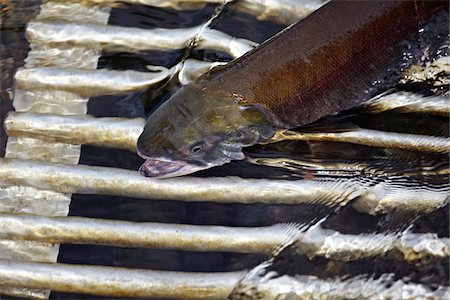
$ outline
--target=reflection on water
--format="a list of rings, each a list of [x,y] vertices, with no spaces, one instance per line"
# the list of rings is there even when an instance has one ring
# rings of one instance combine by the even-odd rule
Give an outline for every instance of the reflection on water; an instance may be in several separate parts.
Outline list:
[[[198,177],[228,176],[296,180],[312,180],[329,184],[330,188],[347,190],[332,206],[321,202],[293,205],[247,204],[220,204],[209,202],[154,201],[113,196],[87,195],[73,195],[69,215],[109,219],[186,224],[254,227],[283,223],[313,224],[322,218],[326,218],[320,227],[349,235],[370,234],[395,234],[406,229],[414,233],[435,233],[442,238],[449,237],[449,216],[448,205],[438,208],[424,202],[445,204],[450,193],[448,155],[409,151],[391,148],[379,148],[347,143],[290,141],[259,145],[246,149],[247,159],[193,174]],[[447,286],[449,278],[448,258],[430,257],[408,260],[394,250],[378,255],[347,261],[323,257],[310,258],[291,244],[274,258],[265,271],[290,276],[313,275],[320,279],[346,278],[359,276],[376,279],[387,273],[394,274],[393,280],[403,279],[435,288],[440,285]],[[161,270],[214,272],[250,269],[266,259],[261,255],[218,252],[208,253],[173,250],[159,250],[86,245],[61,245],[58,262],[144,268]],[[352,126],[383,131],[445,137],[449,135],[448,117],[422,113],[402,113],[396,110],[379,113],[368,112],[363,109],[355,109],[336,116],[325,118],[307,128],[311,131],[344,129]],[[183,11],[123,3],[111,10],[108,25],[144,28],[185,28],[205,23],[216,11],[218,5],[210,4],[196,10]],[[142,117],[151,112],[180,85],[174,77],[159,84],[149,91],[138,91],[129,94],[92,97],[88,103],[88,114],[98,117]],[[139,53],[104,51],[98,62],[98,69],[149,71],[145,65],[172,66],[189,57],[207,61],[229,61],[233,57],[219,51],[186,48],[172,51],[144,51]],[[25,11],[24,1],[13,1],[18,4],[6,19],[15,21],[11,23],[2,23],[1,60],[2,73],[1,116],[12,109],[9,91],[12,86],[12,71],[21,66],[28,50],[23,25],[33,15],[20,13]],[[212,22],[211,27],[235,37],[244,38],[260,43],[287,25],[258,20],[253,16],[234,10],[231,3]],[[123,168],[137,171],[143,160],[129,151],[82,145],[80,164]],[[425,94],[448,94],[448,86],[437,89],[431,81],[419,84],[398,86],[399,89]],[[73,294],[53,292],[51,299],[74,298]],[[5,146],[4,132],[0,132],[2,154]],[[25,8],[36,13],[36,5]],[[93,298],[86,295],[76,295],[77,298]],[[372,200],[377,197],[382,200],[378,203]]]

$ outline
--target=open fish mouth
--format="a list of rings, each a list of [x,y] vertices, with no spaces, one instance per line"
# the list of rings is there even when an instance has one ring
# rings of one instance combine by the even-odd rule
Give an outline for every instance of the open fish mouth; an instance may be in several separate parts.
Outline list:
[[[178,171],[183,168],[184,165],[181,163],[168,161],[164,161],[153,159],[147,159],[144,164],[142,164],[139,170],[140,174],[147,177],[158,177],[170,174]]]
[[[230,162],[231,158],[229,156],[233,153],[229,153],[222,157],[217,158],[214,162],[210,163],[197,162],[189,162],[182,160],[173,160],[169,158],[163,157],[150,157],[141,153],[137,148],[137,154],[146,161],[140,166],[139,171],[140,174],[146,177],[163,178],[167,178],[181,176],[193,173],[199,171],[208,169],[215,166],[219,166],[224,164]],[[245,156],[240,152],[239,157],[233,157],[233,159],[243,159]]]
[[[147,158],[145,162],[141,166],[139,170],[140,174],[146,177],[163,178],[167,178],[185,175],[201,170],[208,168],[208,166],[204,167],[199,166],[191,164],[181,161],[174,161],[166,159],[156,158]]]

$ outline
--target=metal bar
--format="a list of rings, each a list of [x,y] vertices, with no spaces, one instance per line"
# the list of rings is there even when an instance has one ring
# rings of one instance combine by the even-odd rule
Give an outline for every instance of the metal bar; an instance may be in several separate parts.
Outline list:
[[[76,93],[82,96],[90,97],[115,93],[122,93],[147,88],[162,81],[174,73],[176,68],[169,69],[162,67],[154,68],[155,72],[120,71],[101,69],[94,70],[50,68],[19,69],[16,74],[15,78],[18,89],[28,90],[39,89],[51,89],[64,90]]]
[[[0,285],[0,290],[2,295],[6,295],[16,297],[19,299],[49,299],[49,297],[50,291],[44,294],[41,290],[32,289],[15,287],[9,287]]]
[[[277,224],[273,226],[252,228],[248,227],[203,226],[155,223],[142,223],[75,217],[47,217],[28,215],[22,215],[0,214],[0,238],[14,240],[30,240],[48,243],[105,244],[138,247],[143,247],[197,251],[226,251],[244,253],[261,253],[268,254],[280,246],[295,241],[295,247],[299,253],[304,253],[311,257],[320,256],[337,260],[349,261],[383,254],[389,251],[396,250],[403,254],[405,260],[416,260],[420,257],[450,257],[450,238],[440,238],[435,234],[416,234],[408,232],[400,234],[365,234],[355,235],[343,234],[336,231],[322,228],[320,221],[303,233],[300,225]]]
[[[6,159],[0,159],[0,186],[19,185],[28,186],[40,189],[48,189],[65,193],[94,194],[100,194],[124,196],[151,199],[189,201],[210,201],[224,203],[282,203],[286,204],[315,203],[327,205],[343,205],[365,191],[360,185],[350,182],[317,181],[305,180],[293,181],[285,180],[245,179],[233,177],[211,178],[182,177],[162,180],[143,177],[138,172],[114,168],[87,166],[80,165],[76,166]]]
[[[326,296],[330,298],[359,299],[394,299],[401,295],[402,299],[415,299],[419,298],[436,299],[447,299],[449,295],[449,288],[440,286],[432,289],[420,284],[406,283],[401,280],[394,281],[391,274],[386,274],[377,279],[353,278],[345,280],[332,280],[320,279],[314,276],[302,276],[290,277],[285,275],[276,277],[250,281],[238,281],[244,276],[245,272],[211,273],[191,273],[145,270],[135,270],[120,268],[83,266],[75,265],[17,262],[0,260],[0,282],[12,286],[32,288],[48,288],[52,290],[105,296],[126,297],[145,297],[183,299],[226,299],[233,292],[232,296],[245,295],[253,299],[256,295],[265,299],[278,299],[289,295],[301,298],[309,297],[313,298]]]
[[[372,99],[363,105],[370,110],[373,110],[377,112],[391,110],[397,110],[403,112],[415,112],[440,115],[445,116],[449,116],[450,112],[450,101],[449,97],[441,95],[439,96],[423,96],[423,95],[406,92],[396,92],[394,93],[380,96]]]
[[[201,49],[212,49],[221,51],[229,54],[236,58],[241,56],[258,46],[258,43],[245,39],[240,38],[236,38],[217,30],[211,29],[205,26],[196,39],[197,41],[196,48]]]
[[[226,299],[239,279],[243,276],[245,272],[213,273],[191,273],[145,270],[135,270],[122,268],[60,264],[8,261],[0,260],[0,284],[5,285],[19,287],[46,289],[58,291],[117,297],[147,297],[181,299]]]
[[[432,188],[425,186],[409,186],[400,180],[389,180],[386,182],[382,182],[370,188],[353,203],[353,207],[358,211],[374,215],[379,214],[384,214],[397,211],[412,212],[416,214],[423,214],[430,213],[448,204],[450,199],[450,187],[448,184]]]
[[[49,113],[61,115],[83,115],[87,113],[87,103],[90,99],[79,95],[68,91],[43,89],[44,90],[32,90],[28,91],[24,90],[15,90],[15,99],[20,100],[13,103],[15,111],[38,113]]]
[[[427,186],[422,184],[418,185],[408,178],[418,176],[422,178],[432,178],[432,176],[440,176],[444,178],[448,177],[449,173],[448,167],[442,166],[441,168],[431,169],[427,166],[423,166],[417,170],[391,170],[384,164],[384,169],[374,166],[369,162],[362,161],[348,162],[343,161],[337,162],[333,160],[329,161],[325,160],[318,161],[283,158],[257,157],[247,157],[247,161],[254,164],[283,168],[297,172],[307,172],[321,178],[334,178],[336,181],[336,176],[351,176],[351,179],[345,179],[341,178],[340,180],[348,180],[361,183],[360,187],[364,189],[362,182],[372,182],[373,185],[365,188],[365,192],[351,205],[358,211],[374,215],[382,213],[383,214],[399,211],[419,213],[429,213],[445,205],[449,202],[450,185]]]
[[[53,21],[58,20],[58,22],[64,21],[67,22],[79,22],[91,24],[107,24],[110,16],[111,6],[84,5],[88,3],[76,3],[80,0],[70,2],[65,0],[60,2],[53,0],[45,0],[47,1],[42,1],[41,10],[38,16],[34,20],[45,21],[43,20]]]
[[[27,187],[11,186],[0,191],[0,212],[15,212],[19,211],[47,215],[67,215],[69,208],[71,195],[40,190],[40,191]],[[56,49],[47,44],[43,45],[34,44],[30,41],[30,49],[24,68],[32,68],[48,66],[61,67],[75,64],[77,68],[90,69],[96,69],[98,60],[101,54],[101,47],[95,40],[88,47],[73,47],[67,44],[61,45],[61,49]],[[31,112],[44,112],[65,114],[86,113],[88,99],[76,94],[52,90],[45,87],[28,92],[21,91],[20,87],[16,86],[13,104],[16,109]],[[9,137],[6,149],[5,156],[19,159],[32,159],[38,157],[42,160],[62,162],[70,164],[78,164],[81,147],[67,144],[44,142],[30,138],[19,138]],[[105,26],[109,18],[110,7],[86,7],[76,3],[57,5],[49,0],[40,6],[39,13],[36,19],[50,19],[57,22],[62,20],[94,23],[100,26]],[[17,240],[13,241],[6,241],[0,240],[0,255],[3,259],[44,261],[49,262],[56,262],[60,245]],[[7,286],[0,280],[0,293],[19,297],[48,298],[50,290],[15,289]],[[63,79],[56,77],[56,82]],[[13,1],[15,5],[19,1]],[[66,15],[70,11],[70,16]]]
[[[95,118],[88,116],[65,116],[41,114],[17,113],[11,113],[5,121],[5,128],[10,136],[39,138],[45,140],[79,144],[90,144],[127,149],[135,152],[135,144],[145,122],[143,119],[103,118]],[[432,211],[448,202],[448,188],[436,189],[403,186],[396,186],[394,181],[381,182],[371,188],[368,181],[364,183],[356,180],[341,181],[338,185],[351,186],[360,197],[354,205],[360,211],[372,214],[385,213],[396,209],[427,212]],[[340,188],[335,192],[322,190],[322,196],[316,195],[314,191],[305,198],[301,198],[307,201],[315,201],[320,198],[329,199],[346,193]],[[330,183],[299,181],[299,185],[312,184],[311,188],[318,185],[324,188]],[[229,202],[233,198],[237,199],[241,196],[229,197]],[[115,186],[109,193],[113,191],[118,192]],[[281,194],[285,194],[280,184]],[[264,201],[270,201],[267,195]],[[295,204],[299,201],[291,199]],[[109,177],[110,172],[104,175]],[[108,188],[104,187],[104,193]],[[124,191],[119,193],[128,194]],[[115,169],[104,169],[105,171]],[[64,123],[64,127],[59,126]],[[145,181],[144,185],[149,184]],[[159,182],[168,182],[164,180]],[[344,169],[348,170],[348,166]],[[82,176],[81,172],[78,176]],[[133,174],[138,178],[137,174]],[[288,200],[280,200],[283,202]]]
[[[285,24],[290,24],[304,17],[327,2],[326,0],[306,0],[301,1],[295,0],[241,0],[234,4],[231,8],[256,16],[258,20],[269,20]],[[221,4],[228,2],[233,2],[230,0],[124,0],[120,1],[132,4],[139,4],[163,8],[168,8],[180,10],[188,10],[199,9],[208,3]],[[105,5],[113,6],[118,0],[89,0],[87,3],[106,6]],[[74,2],[80,0],[52,0],[55,1],[70,1]]]
[[[221,4],[225,2],[230,2],[233,0],[121,0],[119,1],[132,4],[139,4],[163,8],[170,8],[180,10],[198,9],[209,3]],[[82,0],[82,2],[91,5],[112,6],[119,2],[118,0]],[[52,0],[52,2],[77,2],[81,0]]]
[[[136,142],[145,124],[145,120],[140,118],[133,119],[119,118],[97,118],[87,115],[64,116],[60,115],[40,114],[11,112],[5,121],[4,125],[9,136],[38,138],[43,140],[73,144],[90,144],[118,148],[123,148],[135,152],[136,150]]]
[[[400,234],[363,234],[357,235],[345,234],[329,229],[324,229],[320,226],[323,221],[320,221],[303,233],[301,233],[295,243],[295,247],[299,253],[305,253],[310,257],[321,256],[338,260],[349,261],[374,256],[381,255],[389,251],[396,250],[403,254],[405,260],[416,260],[420,257],[427,257],[432,256],[445,258],[450,256],[450,238],[440,238],[435,234],[417,234],[409,232],[405,232]]]
[[[300,233],[296,226],[282,224],[264,227],[235,227],[213,226],[206,225],[202,226],[173,224],[118,221],[76,217],[47,217],[28,215],[20,215],[0,214],[0,239],[29,240],[51,243],[98,244],[108,244],[118,246],[147,247],[154,248],[188,250],[193,251],[224,251],[246,253],[260,253],[269,254],[277,247],[286,243],[296,237]]]
[[[122,50],[135,51],[153,49],[167,50],[180,49],[190,46],[189,45],[194,39],[198,41],[197,47],[201,49],[207,48],[226,52],[235,57],[239,57],[255,47],[258,44],[244,39],[235,38],[214,29],[199,27],[176,29],[144,29],[115,26],[107,25],[109,26],[91,24],[57,23],[43,22],[33,21],[28,24],[27,30],[27,34],[30,41],[37,44],[58,43],[73,43],[77,45],[89,45],[95,43],[101,44],[102,48],[115,51]]]
[[[269,20],[284,24],[290,24],[303,18],[329,1],[323,0],[309,0],[305,1],[291,0],[241,0],[236,3],[233,8],[256,16],[258,20]]]
[[[16,137],[8,137],[7,152],[4,158],[9,158],[41,161],[54,162],[66,164],[74,164],[74,162],[79,162],[80,154],[81,145],[73,145],[65,143],[60,143],[40,140],[40,139]],[[70,195],[63,195],[67,197],[70,202]],[[67,205],[67,212],[69,208]]]
[[[207,72],[213,68],[217,66],[225,65],[225,62],[208,62],[192,59],[185,59],[182,63],[178,76],[179,81],[183,86],[193,81],[203,74]]]
[[[321,279],[315,276],[299,275],[293,277],[285,275],[281,276],[269,273],[266,276],[246,279],[240,282],[238,287],[234,289],[231,299],[242,299],[238,297],[243,294],[249,299],[355,299],[401,299],[405,300],[424,299],[436,300],[449,299],[450,295],[449,287],[439,286],[435,288],[431,288],[425,285],[406,282],[402,280],[394,280],[394,274],[384,274],[376,279],[372,278],[356,277],[345,279]]]
[[[352,131],[335,133],[302,133],[291,131],[278,131],[274,137],[267,142],[274,142],[288,140],[325,141],[354,143],[378,147],[397,148],[418,151],[424,151],[446,153],[450,152],[450,138],[445,138],[411,134],[405,134],[364,129],[357,129]],[[54,123],[56,117],[46,114],[39,115],[35,114],[15,113],[11,113],[5,122],[5,125],[8,135],[30,137],[38,135],[43,138],[47,136],[57,141],[64,142],[70,142],[71,138],[66,136],[75,136],[71,129],[62,127]],[[58,116],[60,122],[66,121],[70,126],[83,126],[84,132],[81,137],[76,138],[74,142],[82,144],[89,143],[93,140],[91,137],[98,137],[105,134],[102,127],[96,125],[103,124],[108,127],[108,130],[125,133],[127,132],[140,133],[142,129],[129,127],[125,132],[121,131],[120,127],[126,124],[136,124],[136,126],[140,126],[142,119],[126,121],[122,118],[105,118],[98,121],[92,119],[84,125],[80,125],[84,122],[83,118],[75,116],[65,117]],[[114,147],[118,144],[129,145],[129,150],[134,150],[138,135],[128,136],[126,135],[116,136],[114,143],[101,142],[103,146]],[[136,139],[133,143],[130,141]],[[71,128],[75,130],[76,127]]]
[[[66,194],[59,193],[51,191],[40,190],[29,187],[10,186],[5,188],[0,188],[0,212],[5,213],[19,214],[23,213],[30,214],[35,214],[43,216],[67,216],[69,211],[70,199]],[[2,256],[5,254],[0,252]]]
[[[39,90],[56,89],[55,93],[74,93],[79,97],[84,96],[93,97],[107,94],[122,93],[138,90],[146,89],[168,78],[177,72],[181,84],[187,84],[193,81],[201,75],[216,66],[222,65],[225,63],[217,62],[205,62],[193,59],[188,59],[168,69],[160,66],[146,66],[153,72],[121,71],[102,69],[93,70],[78,68],[69,68],[74,66],[59,68],[48,67],[24,68],[18,70],[15,77],[17,86],[19,89],[35,91],[38,97]],[[48,55],[48,51],[44,52]]]
[[[80,165],[76,166],[7,159],[0,159],[0,186],[19,185],[33,187],[37,189],[48,189],[64,193],[95,194],[114,195],[150,199],[189,201],[210,201],[222,203],[278,203],[289,204],[314,203],[332,206],[344,205],[356,197],[360,197],[355,207],[360,211],[373,214],[380,213],[385,213],[396,209],[401,210],[420,212],[430,212],[448,203],[448,188],[436,191],[398,186],[391,187],[390,183],[383,183],[372,187],[370,182],[366,181],[361,182],[352,180],[293,180],[244,179],[235,177],[213,178],[184,177],[161,180],[143,177],[138,172],[114,168],[87,166]]]
[[[361,128],[345,132],[331,133],[303,133],[287,130],[278,131],[272,139],[266,143],[270,143],[289,140],[312,141],[344,142],[349,143],[359,144],[376,147],[392,148],[396,148],[415,151],[446,153],[450,153],[450,138],[434,137],[421,135],[390,132],[386,132]]]
[[[373,163],[370,159],[366,160],[361,159],[355,160],[350,160],[322,159],[318,160],[306,157],[303,159],[298,158],[272,157],[264,157],[260,156],[254,157],[247,155],[246,161],[253,164],[260,165],[282,168],[294,171],[305,171],[322,176],[332,176],[349,175],[371,177],[380,176],[410,176],[425,175],[429,176],[434,175],[449,175],[449,169],[445,167],[430,169],[429,164],[425,165],[418,165],[416,169],[409,170],[403,169],[384,169],[381,167],[390,166],[393,164],[398,163],[399,159],[394,158],[389,162],[384,165],[378,165]]]
[[[233,1],[234,0],[126,0],[123,2],[142,4],[151,6],[162,7],[168,7],[176,9],[186,9],[190,7],[194,7],[197,5],[202,4],[213,3],[220,4]],[[118,2],[117,0],[93,0],[97,2],[110,1]]]
[[[9,115],[5,122],[5,128],[10,136],[27,137],[32,137],[50,141],[80,144],[89,144],[127,149],[135,152],[135,144],[145,122],[143,119],[103,118],[95,118],[88,116],[65,116],[41,114],[18,113],[16,112]],[[370,180],[364,183],[356,180],[341,180],[338,185],[349,186],[361,197],[353,204],[359,211],[372,214],[385,213],[396,209],[426,212],[430,212],[448,203],[448,188],[433,189],[416,187],[410,187],[403,185],[397,186],[394,181],[381,182],[372,187],[370,185]],[[304,200],[308,202],[323,198],[328,199],[346,194],[340,187],[334,194],[331,190],[321,192],[321,196],[312,191]],[[308,185],[326,187],[329,183],[298,181],[299,185]],[[229,201],[234,198],[239,200],[240,196],[229,197]],[[284,194],[282,186],[280,182],[280,194]],[[117,192],[116,188],[111,188],[110,194],[113,191]],[[270,196],[266,196],[264,201],[269,201]],[[293,203],[300,203],[292,199]],[[104,187],[104,193],[108,189]],[[124,191],[119,193],[128,194]],[[345,171],[349,170],[347,165]],[[59,126],[64,123],[64,127]],[[159,182],[168,182],[164,180]],[[279,200],[283,202],[288,200]],[[245,198],[250,196],[242,196]]]

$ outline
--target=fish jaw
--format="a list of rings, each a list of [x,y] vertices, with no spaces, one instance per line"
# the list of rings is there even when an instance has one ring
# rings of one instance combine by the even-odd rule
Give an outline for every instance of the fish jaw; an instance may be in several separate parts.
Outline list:
[[[211,167],[209,166],[200,166],[187,163],[183,161],[175,161],[162,158],[147,158],[145,162],[141,166],[139,169],[140,174],[146,177],[163,178],[167,178],[180,176],[189,174],[201,170],[206,169]]]

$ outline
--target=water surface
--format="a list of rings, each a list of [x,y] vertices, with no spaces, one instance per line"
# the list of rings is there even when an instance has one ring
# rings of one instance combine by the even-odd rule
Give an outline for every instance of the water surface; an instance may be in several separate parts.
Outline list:
[[[391,213],[371,215],[358,211],[353,204],[359,199],[355,199],[343,207],[330,207],[320,204],[284,205],[254,204],[223,204],[198,202],[158,201],[111,196],[73,194],[69,215],[120,220],[203,225],[242,226],[265,226],[280,223],[306,224],[329,215],[322,227],[349,234],[396,232],[411,226],[411,231],[419,233],[437,233],[439,237],[449,237],[449,216],[448,205],[428,214],[418,215],[411,211],[395,211]],[[337,185],[374,186],[382,182],[393,184],[399,188],[422,187],[438,190],[448,188],[448,155],[371,147],[344,143],[308,142],[292,141],[251,147],[244,151],[249,159],[192,174],[199,177],[228,176],[296,180],[313,180],[334,181]],[[266,259],[263,255],[216,252],[212,253],[89,245],[61,245],[58,262],[64,263],[102,265],[149,269],[194,272],[214,272],[250,269]],[[448,285],[449,267],[447,259],[434,259],[424,264],[414,264],[398,258],[393,253],[346,263],[324,258],[310,259],[304,255],[298,255],[292,247],[288,247],[275,260],[270,270],[289,275],[314,275],[320,278],[333,278],[364,275],[376,277],[386,273],[393,273],[398,278],[408,278],[412,282],[431,286]],[[361,110],[352,110],[319,121],[311,127],[324,125],[337,128],[350,124],[368,129],[443,137],[449,137],[449,118],[419,113],[402,113],[395,111],[374,114]],[[36,1],[12,1],[17,4],[2,23],[0,61],[2,69],[1,106],[2,121],[7,111],[12,110],[11,97],[14,70],[23,65],[29,49],[24,33],[25,25],[38,10]],[[202,24],[217,13],[218,5],[209,4],[198,10],[182,11],[124,3],[113,8],[108,23],[110,25],[148,29],[159,28],[185,28]],[[151,89],[122,95],[110,95],[91,98],[88,103],[88,114],[98,117],[147,117],[181,85],[173,78]],[[104,51],[98,62],[98,69],[149,71],[145,65],[172,66],[188,58],[194,58],[206,61],[229,61],[233,58],[228,54],[208,49],[189,48],[170,51],[151,50],[138,53]],[[232,4],[224,7],[210,26],[233,36],[248,39],[260,43],[284,28],[286,24],[262,21],[251,15],[234,10]],[[112,167],[137,170],[144,160],[129,151],[83,145],[79,164]],[[405,90],[423,93],[437,93],[430,83],[397,87]],[[52,292],[51,299],[91,299],[99,297]],[[276,158],[295,160],[296,164],[274,166],[270,164]],[[0,152],[3,156],[6,141],[4,132],[0,131]],[[348,168],[335,168],[340,164],[346,164]],[[255,164],[251,158],[265,163]]]

